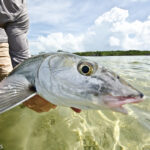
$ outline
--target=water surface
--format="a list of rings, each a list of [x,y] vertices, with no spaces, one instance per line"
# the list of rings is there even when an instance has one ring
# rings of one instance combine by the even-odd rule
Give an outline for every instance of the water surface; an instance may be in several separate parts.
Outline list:
[[[88,57],[91,59],[96,61],[100,64],[109,68],[121,76],[138,89],[144,93],[146,97],[144,102],[135,105],[135,104],[126,105],[126,107],[129,111],[129,115],[125,115],[107,110],[100,111],[89,110],[83,111],[79,114],[75,113],[69,108],[62,107],[58,107],[54,110],[51,110],[47,113],[39,114],[25,107],[20,106],[13,109],[0,115],[0,148],[6,150],[150,150],[150,56],[114,56],[112,57],[108,56],[106,57]]]

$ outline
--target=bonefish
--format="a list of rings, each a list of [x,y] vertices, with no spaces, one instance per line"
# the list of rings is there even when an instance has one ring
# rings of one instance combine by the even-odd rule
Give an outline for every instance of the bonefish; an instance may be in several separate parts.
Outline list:
[[[26,60],[15,68],[0,84],[0,114],[26,101],[37,94],[41,96],[41,97],[55,105],[70,107],[78,109],[93,109],[97,110],[104,109],[111,109],[118,112],[127,113],[127,111],[121,106],[125,104],[141,102],[144,95],[126,82],[120,77],[118,75],[95,62],[87,59],[83,57],[68,53],[63,52],[55,53],[51,53],[39,55],[30,58]]]

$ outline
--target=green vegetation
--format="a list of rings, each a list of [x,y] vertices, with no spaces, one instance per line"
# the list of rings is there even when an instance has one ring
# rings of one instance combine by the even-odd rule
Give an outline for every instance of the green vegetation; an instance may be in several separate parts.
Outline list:
[[[119,50],[115,51],[96,51],[82,52],[76,52],[75,54],[82,56],[120,56],[135,55],[150,55],[150,51],[149,50],[145,51],[133,50],[124,51]]]

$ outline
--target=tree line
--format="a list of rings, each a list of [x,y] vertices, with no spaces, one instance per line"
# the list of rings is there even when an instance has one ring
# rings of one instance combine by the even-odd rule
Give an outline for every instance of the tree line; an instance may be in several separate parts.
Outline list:
[[[124,51],[118,50],[116,51],[95,51],[81,52],[76,52],[75,54],[82,56],[121,56],[136,55],[150,55],[150,51],[148,50],[144,51],[136,50],[132,50]]]

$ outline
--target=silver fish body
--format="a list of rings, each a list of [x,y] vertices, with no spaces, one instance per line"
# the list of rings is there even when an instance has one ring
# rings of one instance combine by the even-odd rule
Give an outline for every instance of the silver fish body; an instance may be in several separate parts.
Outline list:
[[[27,100],[37,94],[38,94],[45,99],[50,102],[56,105],[63,106],[72,107],[80,109],[102,109],[107,108],[124,113],[127,111],[121,106],[129,103],[134,103],[142,101],[143,94],[137,90],[127,83],[116,74],[97,63],[87,59],[83,57],[72,54],[63,52],[58,53],[52,53],[40,55],[32,57],[25,61],[14,69],[7,78],[3,80],[0,84],[0,113],[4,112],[9,109],[14,107]]]

